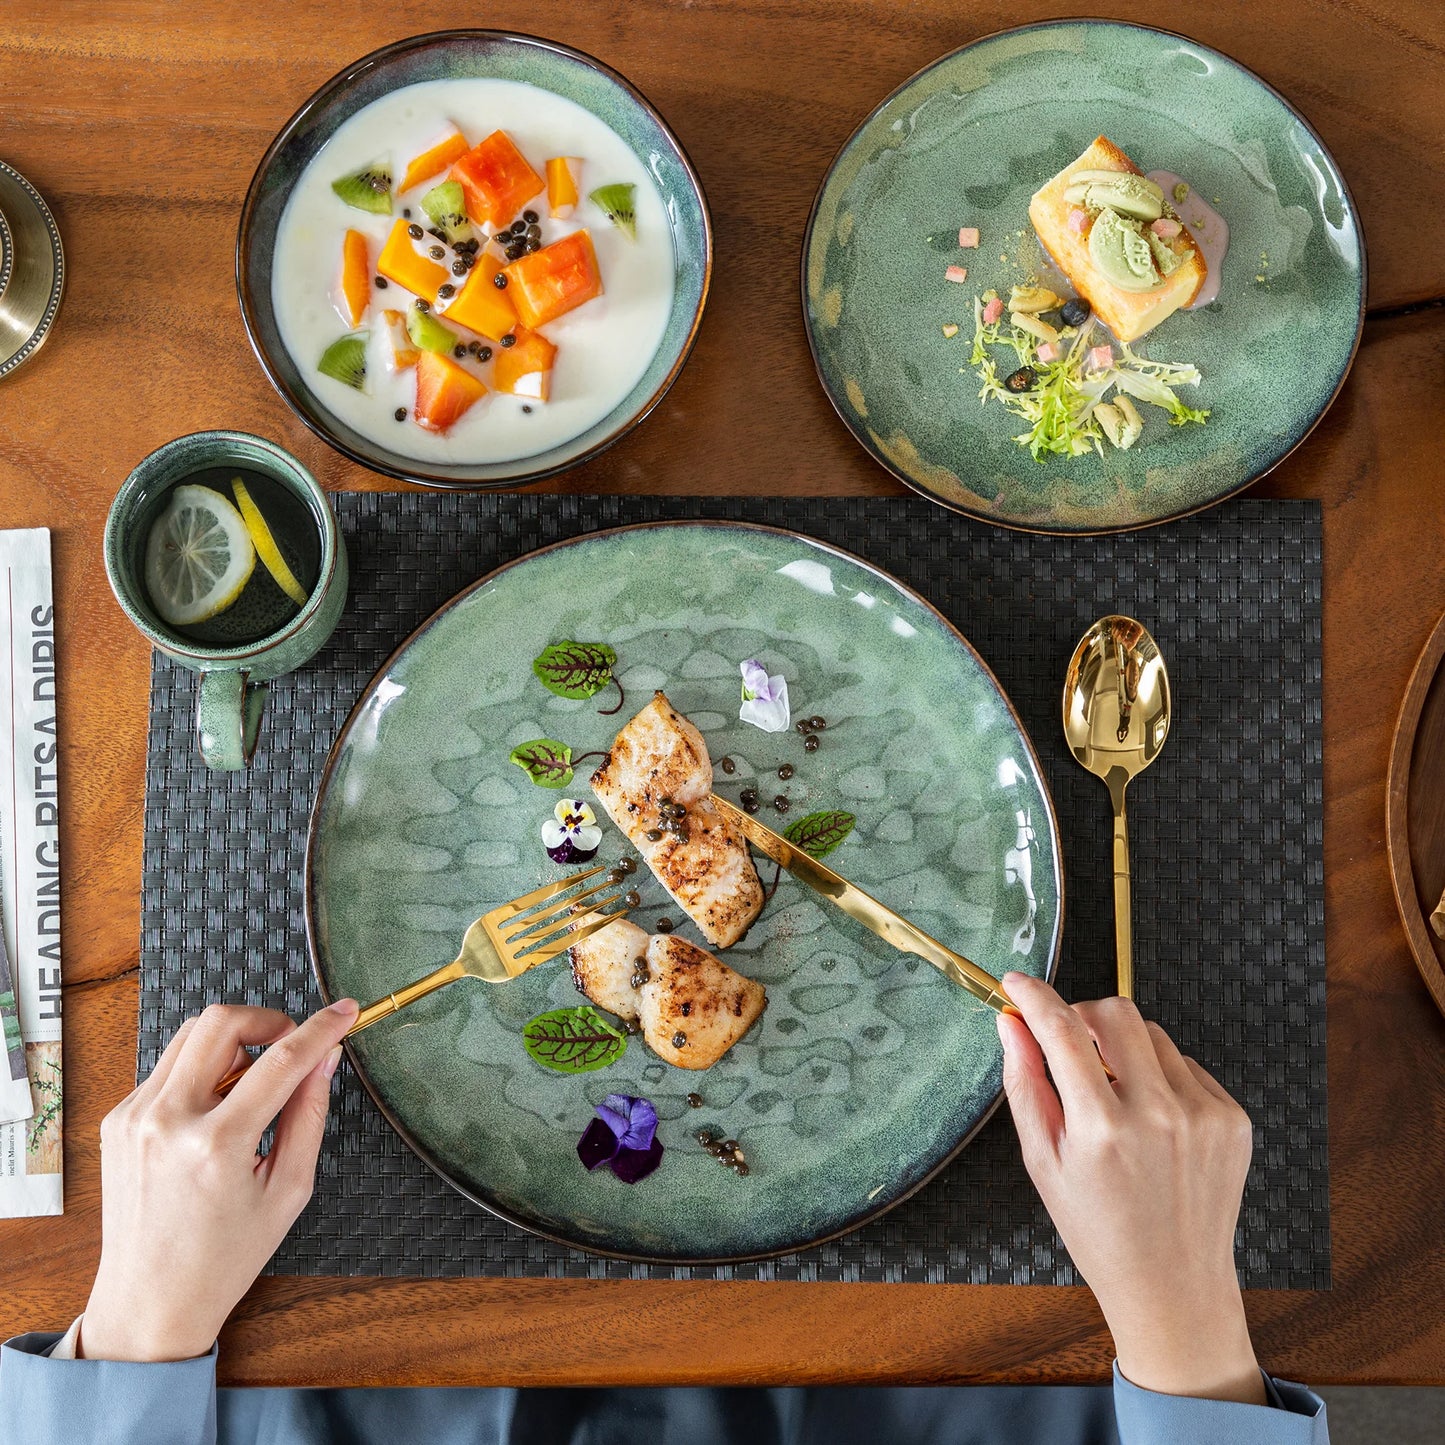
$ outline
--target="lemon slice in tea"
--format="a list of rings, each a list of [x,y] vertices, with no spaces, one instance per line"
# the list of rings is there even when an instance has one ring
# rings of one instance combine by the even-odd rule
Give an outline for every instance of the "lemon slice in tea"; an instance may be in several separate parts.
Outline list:
[[[145,561],[145,583],[152,602],[162,619],[171,626],[184,626],[206,621],[229,607],[242,592],[255,566],[256,550],[242,514],[223,495],[206,487],[184,484],[173,489],[166,506],[149,529]]]
[[[265,567],[282,591],[299,606],[304,606],[308,595],[287,563],[261,511],[241,478],[236,476],[230,484],[256,551]]]

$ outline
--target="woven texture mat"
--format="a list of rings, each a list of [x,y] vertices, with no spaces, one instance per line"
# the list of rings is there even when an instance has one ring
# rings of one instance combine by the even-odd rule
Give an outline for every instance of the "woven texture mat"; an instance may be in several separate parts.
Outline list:
[[[1113,992],[1111,825],[1106,789],[1066,756],[1058,697],[1073,643],[1092,619],[1116,610],[1140,617],[1159,639],[1170,670],[1175,712],[1166,751],[1130,789],[1139,1003],[1246,1105],[1257,1141],[1238,1237],[1238,1258],[1247,1287],[1328,1288],[1330,1278],[1326,1110],[1321,752],[1320,513],[1315,503],[1246,500],[1164,527],[1115,538],[1049,538],[986,529],[916,499],[717,499],[391,494],[336,497],[353,569],[350,605],[331,643],[301,672],[273,684],[258,757],[247,775],[208,775],[194,749],[194,677],[156,654],[147,771],[138,1071],[144,1076],[180,1020],[212,1001],[263,1003],[301,1016],[319,1002],[306,957],[301,883],[308,814],[326,754],[357,695],[394,646],[453,593],[505,560],[578,533],[634,522],[697,516],[773,523],[852,549],[922,592],[972,640],[1014,702],[1037,749],[1057,806],[1068,873],[1061,988],[1076,999]],[[343,1064],[314,1199],[272,1264],[277,1274],[719,1278],[1072,1284],[1074,1271],[1024,1171],[1005,1108],[942,1176],[897,1209],[839,1241],[775,1261],[720,1267],[652,1267],[591,1257],[531,1236],[476,1207],[441,1182],[402,1145]]]

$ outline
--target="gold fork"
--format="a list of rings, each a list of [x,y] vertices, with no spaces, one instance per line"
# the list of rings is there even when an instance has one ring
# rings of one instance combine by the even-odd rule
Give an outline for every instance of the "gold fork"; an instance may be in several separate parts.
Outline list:
[[[597,897],[609,888],[626,886],[626,873],[614,865],[600,865],[568,879],[548,884],[488,911],[469,925],[458,958],[361,1009],[347,1037],[462,977],[472,977],[491,983],[503,983],[552,958],[631,911],[625,895],[619,891],[607,897]],[[248,1069],[249,1063],[231,1072],[216,1087],[216,1093],[225,1096]],[[570,891],[603,871],[609,875],[602,883],[576,893]],[[625,906],[605,912],[621,898]]]

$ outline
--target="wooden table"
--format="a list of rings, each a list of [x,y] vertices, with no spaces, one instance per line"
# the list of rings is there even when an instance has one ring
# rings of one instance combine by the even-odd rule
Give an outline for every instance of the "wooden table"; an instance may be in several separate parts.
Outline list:
[[[149,651],[108,593],[99,544],[108,503],[133,464],[173,435],[236,426],[278,439],[332,488],[383,486],[305,431],[265,381],[241,330],[232,275],[236,216],[253,168],[273,133],[318,83],[376,45],[450,23],[487,23],[561,38],[620,68],[657,104],[690,152],[708,189],[718,238],[714,287],[697,349],[673,392],[637,433],[555,485],[564,490],[894,495],[898,490],[838,425],[814,377],[800,321],[795,266],[811,196],[836,148],[878,99],[926,62],[978,36],[1053,13],[1044,4],[814,0],[496,4],[453,14],[414,2],[148,5],[136,0],[15,0],[0,8],[0,152],[47,195],[66,239],[71,279],[57,331],[38,358],[0,388],[0,526],[51,526],[57,575],[64,816],[67,1186],[64,1218],[0,1223],[0,1335],[65,1325],[83,1305],[99,1248],[98,1124],[133,1083]],[[1370,257],[1369,319],[1354,372],[1321,427],[1259,490],[1325,502],[1325,776],[1333,1291],[1249,1294],[1248,1308],[1261,1358],[1273,1372],[1314,1382],[1445,1383],[1445,1028],[1413,967],[1393,902],[1384,852],[1384,781],[1391,728],[1412,662],[1444,604],[1445,253],[1438,236],[1445,205],[1445,11],[1433,0],[1278,0],[1181,11],[1196,37],[1252,67],[1305,112],[1343,167],[1363,217]],[[221,1379],[232,1384],[693,1383],[1102,1380],[1112,1353],[1100,1314],[1085,1289],[807,1284],[263,1279],[240,1306],[221,1343]],[[1085,8],[1139,19],[1138,8],[1101,2]]]

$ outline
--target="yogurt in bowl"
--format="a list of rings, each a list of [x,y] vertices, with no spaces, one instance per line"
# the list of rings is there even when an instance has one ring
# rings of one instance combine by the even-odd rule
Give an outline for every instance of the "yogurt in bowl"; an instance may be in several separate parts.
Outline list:
[[[318,91],[279,135],[259,168],[244,208],[238,250],[238,283],[247,331],[269,377],[304,421],[344,453],[374,470],[434,485],[462,487],[513,484],[562,470],[596,453],[641,420],[676,378],[698,327],[711,268],[711,228],[700,186],[681,148],[646,102],[622,79],[579,52],[524,36],[462,30],[414,38],[365,58]],[[493,206],[483,185],[499,147],[513,158],[524,179]],[[421,203],[454,181],[462,186],[460,226],[440,225]],[[525,324],[497,323],[498,300]],[[436,163],[413,164],[441,145]]]

